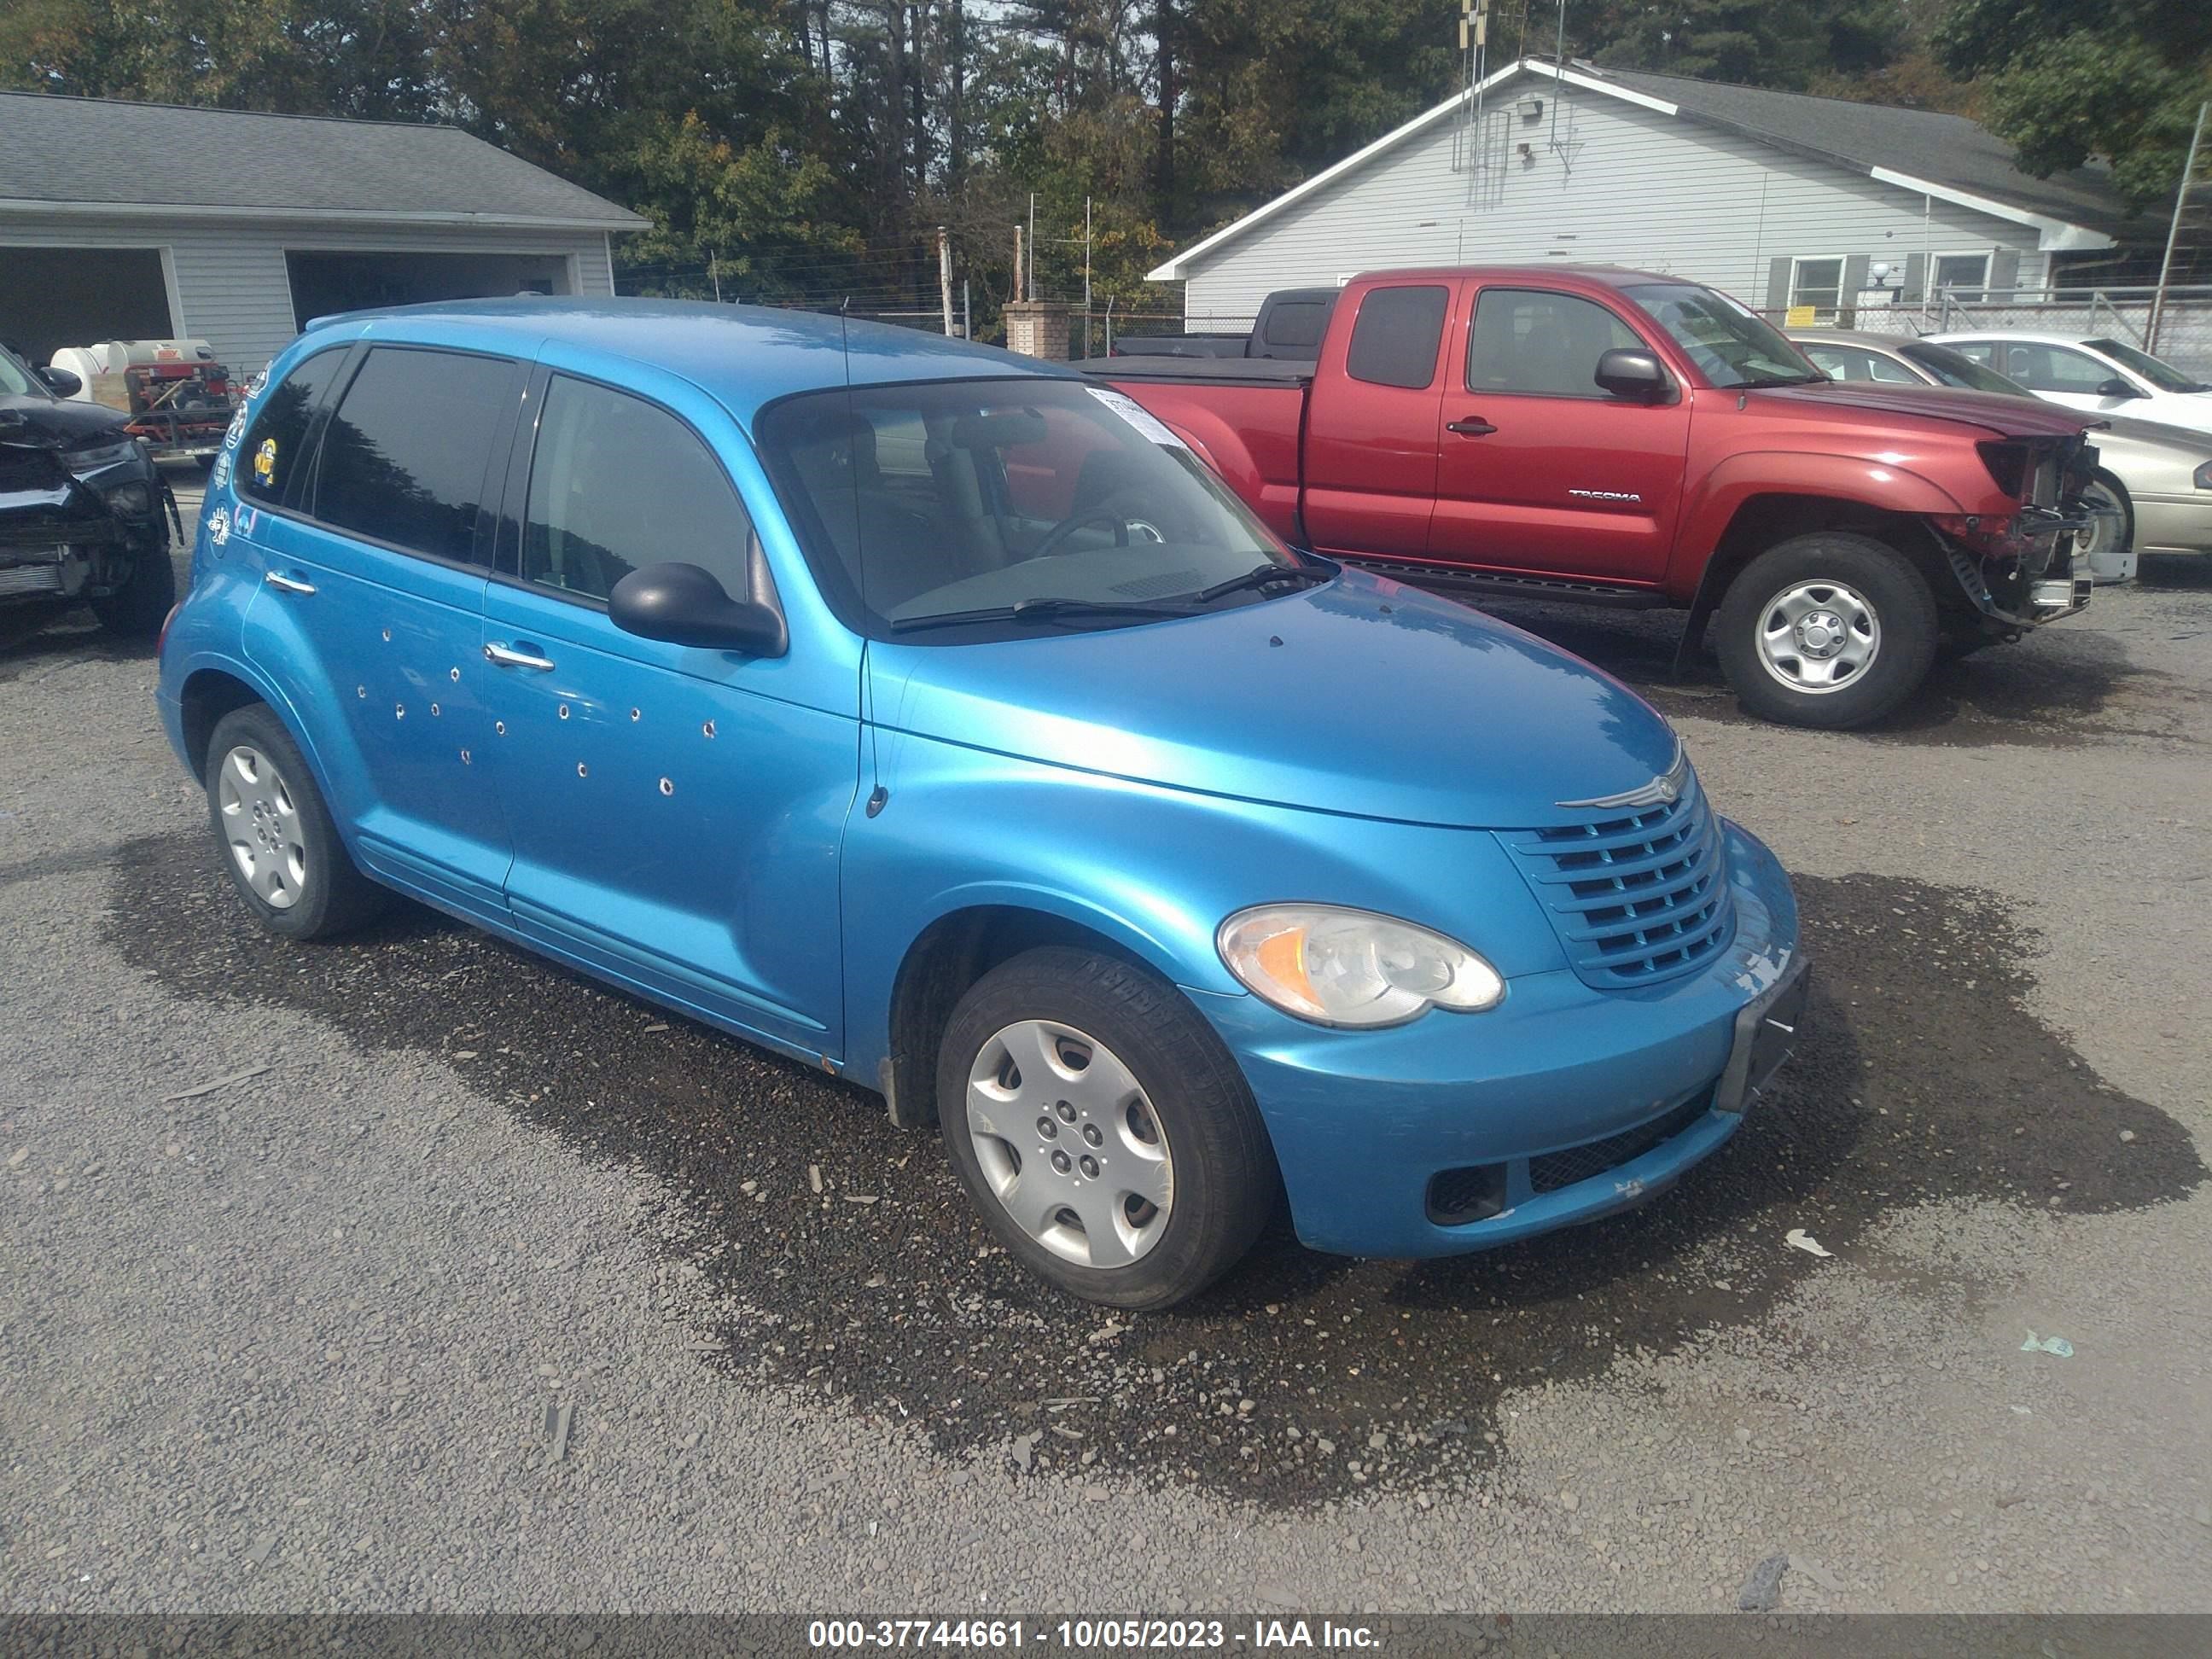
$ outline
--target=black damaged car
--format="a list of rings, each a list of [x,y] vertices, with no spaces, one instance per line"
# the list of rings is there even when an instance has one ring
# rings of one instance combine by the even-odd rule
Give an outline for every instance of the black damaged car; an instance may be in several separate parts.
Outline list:
[[[175,601],[175,580],[169,553],[169,525],[176,520],[173,498],[145,447],[123,430],[127,416],[97,404],[67,398],[78,386],[76,376],[60,369],[35,370],[0,346],[0,605],[87,602],[104,628],[122,637],[154,638]]]

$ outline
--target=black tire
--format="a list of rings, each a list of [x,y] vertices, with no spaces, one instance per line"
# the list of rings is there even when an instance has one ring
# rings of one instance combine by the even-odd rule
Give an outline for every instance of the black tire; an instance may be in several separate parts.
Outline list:
[[[1937,605],[1928,581],[1904,553],[1871,537],[1845,532],[1820,532],[1790,538],[1755,557],[1732,581],[1717,614],[1717,650],[1723,672],[1743,707],[1756,715],[1784,725],[1847,730],[1869,723],[1893,711],[1922,684],[1934,661],[1941,629]],[[1854,611],[1872,622],[1873,653],[1849,678],[1832,690],[1807,690],[1785,679],[1783,667],[1770,667],[1762,639],[1784,597],[1824,587],[1838,589],[1837,615]]]
[[[225,868],[240,896],[264,928],[286,939],[307,939],[334,936],[360,927],[390,908],[393,896],[361,874],[346,851],[303,756],[278,717],[264,704],[252,703],[225,714],[211,733],[204,781],[211,825]],[[267,844],[257,842],[258,816],[243,809],[233,816],[224,806],[224,768],[240,750],[259,758],[251,770],[255,784],[289,803],[289,816],[282,828],[272,827]],[[233,846],[241,837],[257,859],[269,858],[289,899],[279,902],[258,890]],[[282,854],[295,836],[298,857],[291,860]]]
[[[165,527],[159,532],[154,545],[140,550],[134,557],[131,571],[125,583],[112,595],[90,600],[90,607],[104,629],[121,639],[154,639],[177,600],[176,580]]]
[[[940,1127],[952,1166],[995,1237],[1032,1272],[1079,1298],[1124,1310],[1157,1310],[1185,1300],[1212,1282],[1245,1255],[1270,1214],[1280,1190],[1271,1146],[1243,1077],[1218,1037],[1174,987],[1139,967],[1099,952],[1056,946],[1031,950],[996,967],[969,988],[954,1009],[939,1049],[937,1071]],[[1027,1020],[1065,1025],[1111,1051],[1140,1088],[1170,1158],[1172,1192],[1158,1237],[1131,1262],[1105,1268],[1073,1260],[1030,1236],[987,1177],[969,1118],[969,1074],[1000,1033]],[[1018,1155],[1043,1161],[1047,1147],[1040,1130],[1024,1127]],[[1094,1127],[1087,1115],[1058,1144],[1081,1154],[1077,1137]],[[1103,1189],[1110,1192],[1115,1142],[1091,1140],[1109,1164]],[[1006,1141],[991,1153],[1003,1169]]]

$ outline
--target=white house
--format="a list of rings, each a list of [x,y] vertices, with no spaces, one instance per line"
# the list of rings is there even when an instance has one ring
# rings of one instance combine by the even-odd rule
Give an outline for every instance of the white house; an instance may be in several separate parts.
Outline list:
[[[1969,300],[1987,291],[2044,288],[2067,263],[2109,259],[2130,227],[2101,167],[2037,180],[2017,171],[2005,144],[1966,118],[1530,58],[1505,68],[1176,256],[1148,275],[1185,283],[1184,309],[1196,328],[1249,318],[1272,289],[1332,283],[1364,270],[1406,265],[1565,261],[1627,264],[1711,283],[1762,308],[1808,307],[1820,323],[1863,303],[1918,303],[1932,286]]]
[[[453,127],[350,121],[20,94],[0,94],[0,337],[42,364],[57,347],[118,338],[203,337],[240,374],[263,368],[313,316],[366,306],[515,293],[612,294],[611,236],[646,227],[640,216]]]

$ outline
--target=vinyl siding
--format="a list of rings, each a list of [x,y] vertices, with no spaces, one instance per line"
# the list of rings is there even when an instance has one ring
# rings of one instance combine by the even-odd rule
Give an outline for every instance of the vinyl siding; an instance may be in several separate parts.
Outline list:
[[[1772,261],[1798,255],[1890,263],[1893,289],[1909,268],[1917,277],[1927,254],[1987,250],[2015,256],[2021,284],[2040,283],[2046,264],[2033,228],[1887,185],[1850,171],[1594,93],[1571,88],[1556,106],[1558,150],[1553,150],[1553,85],[1525,82],[1489,94],[1479,147],[1457,119],[1446,119],[1202,260],[1186,282],[1185,310],[1193,318],[1249,317],[1267,292],[1393,265],[1565,262],[1620,264],[1708,283],[1759,307],[1769,304]],[[1531,94],[1545,100],[1541,119],[1525,121],[1512,105]],[[1454,167],[1480,149],[1484,167]]]
[[[8,246],[162,247],[171,277],[175,331],[182,337],[207,338],[221,360],[240,374],[264,368],[296,334],[304,319],[295,319],[285,253],[289,251],[429,252],[513,257],[514,272],[551,275],[556,290],[602,297],[613,293],[608,239],[602,232],[532,232],[491,228],[232,222],[201,218],[102,218],[85,216],[30,214],[0,218],[0,258]]]

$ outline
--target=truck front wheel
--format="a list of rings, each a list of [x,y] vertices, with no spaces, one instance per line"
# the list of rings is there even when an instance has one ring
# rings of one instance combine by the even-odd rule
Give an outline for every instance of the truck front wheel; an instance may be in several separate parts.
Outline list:
[[[1744,708],[1778,724],[1847,730],[1869,723],[1893,710],[1921,684],[1934,660],[1940,632],[1937,604],[1926,580],[1905,555],[1869,536],[1824,531],[1790,538],[1757,556],[1732,581],[1717,616],[1718,652],[1725,675]]]

